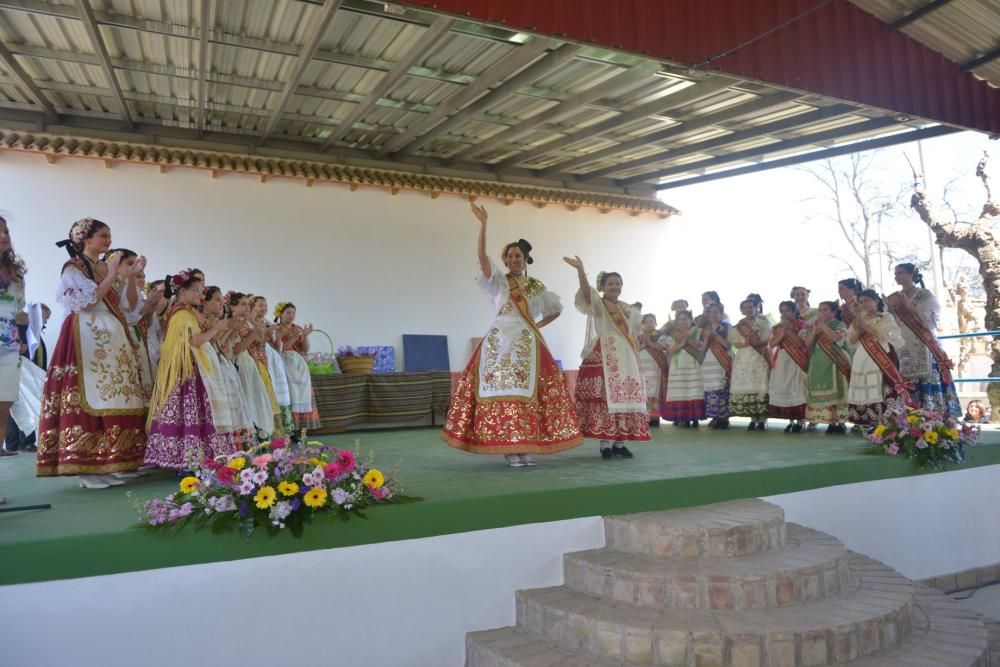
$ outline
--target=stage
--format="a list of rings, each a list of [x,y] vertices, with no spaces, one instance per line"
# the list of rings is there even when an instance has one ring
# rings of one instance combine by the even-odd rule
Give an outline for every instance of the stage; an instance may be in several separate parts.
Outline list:
[[[29,583],[243,559],[452,534],[529,524],[697,505],[739,498],[772,496],[848,484],[927,474],[914,469],[910,461],[866,454],[860,435],[827,436],[823,433],[783,434],[781,422],[765,433],[746,433],[739,424],[724,432],[663,427],[654,430],[652,442],[632,444],[635,460],[601,460],[596,441],[553,457],[540,457],[537,468],[510,469],[500,457],[477,456],[454,450],[439,441],[439,427],[359,431],[321,438],[352,449],[356,440],[364,457],[373,452],[378,466],[387,471],[398,464],[406,494],[421,498],[420,502],[371,508],[366,518],[344,522],[321,518],[308,527],[302,540],[285,533],[273,539],[260,532],[247,544],[235,534],[219,536],[206,531],[150,535],[136,530],[137,513],[126,494],[131,491],[139,500],[166,495],[177,487],[172,473],[157,472],[119,487],[97,491],[79,489],[75,478],[34,478],[34,457],[27,453],[0,460],[0,493],[8,497],[9,506],[50,503],[53,509],[0,514],[0,584]],[[960,470],[1000,463],[1000,432],[983,431],[981,445],[971,450],[970,460]]]

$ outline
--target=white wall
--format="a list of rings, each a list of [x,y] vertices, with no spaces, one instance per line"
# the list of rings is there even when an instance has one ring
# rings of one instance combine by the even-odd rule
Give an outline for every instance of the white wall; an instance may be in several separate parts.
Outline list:
[[[471,351],[469,338],[482,335],[491,318],[491,307],[474,284],[477,225],[465,199],[444,195],[434,201],[427,195],[362,188],[352,193],[346,186],[317,184],[308,189],[302,181],[276,179],[263,184],[253,177],[227,173],[214,180],[204,171],[177,168],[161,175],[155,166],[123,164],[107,170],[100,160],[63,159],[51,166],[40,156],[0,151],[0,210],[8,217],[16,249],[29,264],[28,299],[52,302],[65,253],[52,244],[65,237],[72,221],[89,215],[111,224],[114,243],[149,256],[148,280],[194,265],[206,271],[209,285],[267,295],[272,306],[278,301],[295,301],[301,322],[310,322],[333,335],[336,344],[394,344],[401,355],[401,333],[448,334],[453,371],[463,368]],[[545,331],[551,349],[567,368],[577,368],[585,321],[571,306],[576,286],[575,272],[560,260],[564,254],[580,254],[592,278],[600,270],[619,270],[625,278],[624,299],[642,301],[662,317],[668,308],[666,245],[670,221],[583,209],[572,212],[558,205],[541,209],[519,202],[510,206],[484,199],[490,213],[489,252],[496,256],[504,243],[524,236],[534,245],[536,262],[530,271],[561,296],[568,310]],[[62,310],[57,307],[49,331],[54,340]]]

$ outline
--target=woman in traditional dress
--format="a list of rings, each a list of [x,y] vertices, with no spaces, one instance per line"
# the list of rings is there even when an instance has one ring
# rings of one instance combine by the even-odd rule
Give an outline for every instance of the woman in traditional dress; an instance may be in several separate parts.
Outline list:
[[[137,279],[144,271],[147,262],[146,258],[129,249],[119,248],[108,251],[103,258],[106,264],[117,259],[118,269],[113,289],[118,293],[121,310],[133,335],[141,344],[140,362],[144,365],[143,374],[155,381],[155,376],[150,361],[144,323],[145,296],[139,287]]]
[[[309,351],[308,337],[314,329],[311,324],[301,327],[295,324],[296,308],[293,303],[281,303],[275,310],[275,320],[279,323],[278,332],[278,340],[287,373],[291,396],[292,416],[296,432],[308,429],[319,429],[320,422],[313,391],[310,372],[304,357]]]
[[[280,349],[279,331],[276,325],[272,326],[267,320],[268,314],[268,300],[262,296],[250,296],[251,318],[257,327],[264,327],[268,332],[263,348],[267,369],[279,408],[282,431],[298,438],[293,420],[292,407],[292,400],[288,374]]]
[[[269,369],[266,351],[267,344],[273,334],[270,325],[264,320],[259,321],[255,319],[252,310],[253,296],[248,294],[248,318],[246,326],[250,329],[252,335],[247,339],[249,343],[246,349],[252,360],[256,363],[270,403],[272,414],[272,425],[271,432],[276,435],[284,435],[286,432],[282,416],[282,412],[272,376]]]
[[[901,374],[914,386],[910,393],[911,400],[925,409],[960,417],[962,412],[950,371],[954,366],[936,338],[937,321],[940,310],[938,300],[932,292],[926,289],[920,272],[913,263],[904,263],[895,266],[895,281],[902,288],[886,297],[886,305],[890,313],[895,317],[905,344],[903,348],[897,351]]]
[[[908,400],[906,379],[900,373],[894,348],[899,351],[905,344],[894,317],[884,312],[884,304],[875,290],[867,289],[860,292],[855,318],[848,331],[847,340],[850,345],[856,346],[853,356],[848,394],[849,420],[858,425],[871,426],[877,424],[885,410],[886,402],[891,399]]]
[[[251,329],[248,320],[250,311],[248,295],[238,292],[228,292],[225,299],[229,318],[234,319],[233,334],[228,340],[228,348],[225,352],[237,367],[241,386],[247,401],[249,418],[255,429],[254,436],[258,438],[269,438],[275,431],[274,411],[271,398],[257,363],[250,354],[249,349],[252,344],[267,333],[261,328]]]
[[[701,295],[702,309],[702,313],[694,318],[694,325],[700,329],[704,329],[707,321],[707,311],[710,306],[715,305],[721,306],[721,301],[717,291],[706,291]],[[723,313],[724,320],[726,318]]]
[[[220,287],[210,286],[203,290],[202,312],[204,316],[203,328],[212,328],[220,321],[225,323],[225,328],[206,345],[202,346],[211,365],[202,369],[213,413],[213,421],[217,431],[221,433],[232,433],[239,448],[257,443],[250,438],[255,429],[249,415],[249,409],[236,366],[225,354],[236,327],[236,320],[224,318],[225,303]]]
[[[660,331],[661,335],[669,334],[676,320],[677,313],[689,310],[689,305],[687,300],[681,299],[677,299],[672,302],[670,308],[670,314],[666,323],[661,327]]]
[[[790,297],[794,302],[798,313],[798,317],[806,325],[811,326],[816,318],[817,310],[809,305],[809,300],[810,290],[801,286],[794,286],[790,291]]]
[[[541,329],[560,316],[562,305],[558,296],[547,290],[541,281],[526,276],[527,265],[532,264],[531,245],[523,239],[505,245],[501,254],[505,272],[486,254],[486,232],[488,216],[485,208],[471,204],[471,210],[480,223],[477,252],[480,271],[475,280],[496,309],[497,315],[460,377],[451,400],[441,438],[452,447],[477,454],[504,455],[509,467],[535,466],[531,454],[552,454],[579,446],[583,440],[564,378],[542,336]]]
[[[740,303],[740,310],[743,318],[729,330],[729,339],[736,350],[730,388],[730,415],[751,418],[747,431],[766,430],[769,402],[768,392],[770,373],[770,360],[767,348],[771,328],[767,320],[761,315],[763,303],[758,294],[751,294],[749,298]]]
[[[838,303],[833,300],[819,303],[816,322],[807,332],[805,341],[810,349],[807,389],[806,419],[811,423],[827,423],[826,434],[846,434],[845,422],[848,414],[847,395],[851,372],[851,358],[846,346],[847,328],[841,320]]]
[[[700,419],[704,418],[704,388],[701,368],[702,352],[700,344],[701,330],[692,325],[693,317],[689,310],[677,313],[672,331],[662,343],[667,351],[670,369],[664,401],[661,411],[665,419],[672,421],[679,427],[698,427]]]
[[[855,278],[849,278],[838,281],[838,293],[841,300],[839,307],[841,315],[840,319],[846,327],[849,327],[853,322],[856,309],[858,296],[864,288],[861,282]]]
[[[224,433],[221,429],[232,429],[234,418],[218,373],[218,358],[210,342],[230,325],[224,321],[217,321],[209,327],[201,324],[204,319],[198,309],[202,302],[202,282],[188,269],[175,274],[169,281],[177,297],[167,316],[167,325],[155,387],[150,402],[145,464],[176,470],[192,470],[204,459],[233,453],[238,450],[237,438],[232,430]],[[219,414],[220,424],[216,427],[212,395]]]
[[[656,316],[650,313],[643,316],[641,323],[641,331],[638,341],[640,353],[640,361],[646,385],[646,401],[650,427],[658,426],[660,421],[660,407],[666,387],[667,372],[669,360],[658,342],[662,337],[657,330]]]
[[[809,349],[801,335],[806,323],[799,317],[799,313],[795,301],[784,301],[779,304],[780,320],[772,329],[769,345],[774,351],[768,392],[769,398],[769,406],[768,413],[770,417],[790,420],[784,432],[800,433],[803,428],[803,421],[805,417],[807,372],[809,367]]]
[[[6,439],[10,411],[19,394],[22,356],[27,350],[27,338],[28,316],[25,310],[25,281],[26,266],[23,261],[14,251],[7,222],[0,216],[0,456],[15,455],[17,450],[9,452],[2,446]]]
[[[728,429],[730,412],[730,383],[733,370],[733,360],[730,343],[728,338],[730,325],[725,318],[724,310],[721,304],[711,303],[705,310],[706,325],[701,331],[701,348],[703,356],[701,367],[706,417],[710,418],[709,427],[715,429]]]
[[[142,311],[146,348],[150,360],[151,377],[155,378],[157,374],[159,357],[164,334],[164,328],[163,323],[166,312],[170,305],[170,299],[165,296],[166,284],[162,279],[151,282],[146,290],[145,303]]]
[[[146,441],[144,422],[152,385],[151,378],[145,376],[141,344],[135,339],[119,306],[119,294],[112,289],[119,267],[114,259],[109,266],[99,259],[111,247],[111,229],[103,222],[88,218],[73,223],[67,239],[58,244],[70,253],[71,259],[64,265],[57,297],[67,311],[51,360],[43,391],[42,410],[38,433],[37,476],[79,475],[81,487],[102,488],[122,483],[113,475],[133,472],[142,465]]]
[[[624,441],[650,441],[650,435],[643,380],[636,339],[640,328],[640,314],[619,298],[624,282],[617,272],[599,272],[596,282],[597,290],[590,286],[580,257],[567,258],[563,259],[577,271],[580,286],[575,298],[576,309],[588,316],[585,343],[582,353],[583,362],[579,370],[576,387],[576,406],[583,436],[599,439],[602,458],[632,458],[633,454],[624,445]]]

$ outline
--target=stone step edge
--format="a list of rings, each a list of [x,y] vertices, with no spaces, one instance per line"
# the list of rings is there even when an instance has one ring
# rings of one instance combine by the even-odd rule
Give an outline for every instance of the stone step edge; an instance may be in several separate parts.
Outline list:
[[[849,552],[838,540],[822,533],[789,524],[789,544],[785,550],[764,552],[733,559],[663,559],[645,554],[618,551],[607,547],[568,553],[563,557],[565,586],[578,592],[646,607],[661,607],[683,609],[748,609],[777,607],[816,600],[849,591]],[[744,572],[731,572],[736,567],[748,570]],[[662,562],[663,572],[655,571]],[[610,559],[617,562],[601,562]]]
[[[989,627],[983,626],[979,633],[968,622],[982,617],[933,592],[918,586],[918,605],[925,617],[917,621],[920,629],[891,650],[861,657],[846,664],[850,667],[897,667],[901,665],[912,667],[998,667],[997,656],[991,653],[999,648],[991,642],[987,650],[985,642]],[[571,665],[575,667],[608,667],[625,664],[649,664],[657,659],[661,665],[689,665],[687,649],[666,653],[658,646],[656,656],[649,655],[641,644],[626,644],[622,660],[606,660],[564,647],[515,626],[468,633],[466,637],[466,667],[510,667],[514,665]],[[796,665],[794,646],[772,646],[764,656],[759,645],[739,647],[736,654],[729,648],[729,664],[763,664],[766,656],[772,665]],[[985,619],[987,623],[1000,631],[1000,622]],[[979,646],[967,646],[977,641],[976,636],[984,638]],[[718,656],[720,664],[723,656],[704,655],[707,660]],[[826,659],[835,647],[827,646]],[[813,655],[806,658],[819,659],[824,656]]]
[[[604,517],[605,538],[607,546],[622,551],[660,556],[725,558],[781,549],[786,544],[784,511],[778,506],[758,500],[741,500],[694,508]],[[671,526],[670,516],[684,518],[689,514],[706,514],[706,526],[690,525],[682,521]],[[728,513],[746,513],[745,521],[723,522],[719,525],[709,525],[713,522],[720,523],[713,515],[724,516]]]

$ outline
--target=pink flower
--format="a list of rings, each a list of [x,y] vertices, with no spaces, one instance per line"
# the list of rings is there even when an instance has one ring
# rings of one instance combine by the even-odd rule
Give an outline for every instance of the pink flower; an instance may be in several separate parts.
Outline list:
[[[894,456],[898,454],[899,450],[899,449],[898,445],[894,444],[887,446],[886,452],[890,455]]]
[[[356,459],[354,453],[349,450],[342,450],[337,453],[336,463],[340,465],[342,473],[348,473],[354,471],[356,464]]]
[[[202,461],[202,467],[209,469],[214,471],[219,469],[223,465],[211,458],[207,458]]]
[[[910,430],[910,435],[911,435],[915,438],[921,438],[923,434],[922,430],[918,428],[914,428]]]
[[[383,491],[384,487],[376,488],[369,486],[369,489],[372,495],[376,500],[380,500],[384,499],[385,495],[385,491]]]
[[[264,454],[253,458],[252,461],[253,466],[260,468],[264,468],[272,459],[272,454]]]
[[[335,461],[324,466],[324,474],[327,479],[334,479],[344,472],[338,462]]]
[[[287,440],[283,437],[272,440],[270,444],[271,448],[276,449],[284,448],[287,444]]]

